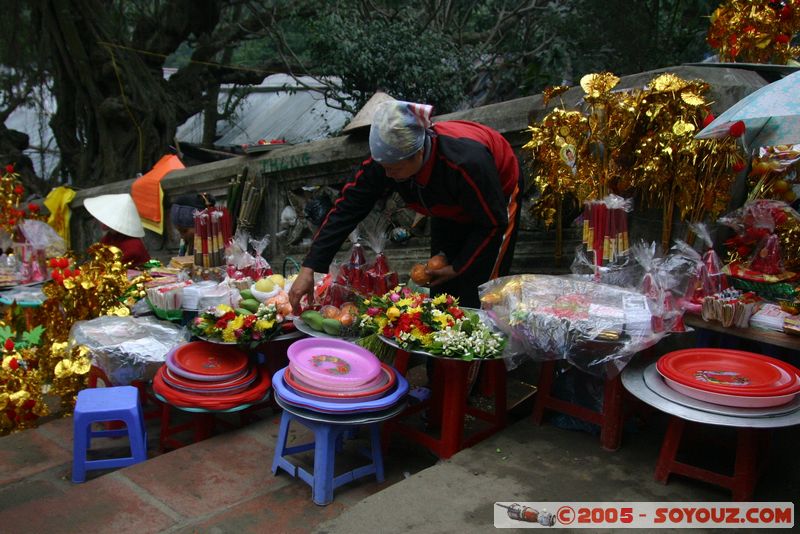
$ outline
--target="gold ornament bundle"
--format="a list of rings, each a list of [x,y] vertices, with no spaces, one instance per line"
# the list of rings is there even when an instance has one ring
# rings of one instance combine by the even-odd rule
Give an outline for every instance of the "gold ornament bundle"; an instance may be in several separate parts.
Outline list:
[[[718,52],[720,62],[762,63],[783,65],[800,57],[800,47],[791,45],[794,36],[800,29],[800,0],[726,0],[711,14],[711,22],[707,36],[707,43]]]
[[[539,123],[529,128],[532,140],[522,148],[530,150],[533,157],[533,181],[541,194],[532,207],[533,213],[550,226],[555,220],[562,200],[572,195],[582,204],[588,200],[600,200],[610,193],[625,197],[637,197],[643,206],[664,207],[664,225],[662,233],[662,248],[667,249],[671,238],[671,223],[676,205],[682,218],[693,222],[716,217],[727,207],[730,189],[737,173],[744,168],[744,159],[734,137],[715,140],[695,140],[694,136],[710,118],[705,94],[710,86],[701,80],[685,80],[671,73],[659,75],[645,88],[626,91],[614,91],[619,79],[609,72],[585,75],[580,82],[585,94],[586,111],[572,111],[556,108]]]

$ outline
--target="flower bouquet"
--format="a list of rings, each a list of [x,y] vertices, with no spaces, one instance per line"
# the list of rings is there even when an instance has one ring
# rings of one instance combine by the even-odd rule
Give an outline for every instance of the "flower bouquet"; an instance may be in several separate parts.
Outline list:
[[[426,295],[414,292],[406,287],[399,286],[381,296],[374,296],[364,301],[366,312],[361,316],[362,327],[392,340],[405,350],[425,352],[439,356],[468,360],[500,358],[507,343],[504,336],[492,330],[475,311],[459,308],[457,299],[450,295],[444,294],[431,298]]]
[[[190,325],[190,330],[196,336],[210,342],[255,346],[267,341],[280,331],[284,317],[279,314],[274,304],[267,305],[262,303],[254,313],[245,314],[236,312],[233,308],[225,304],[220,304],[215,307],[209,307],[194,318]]]

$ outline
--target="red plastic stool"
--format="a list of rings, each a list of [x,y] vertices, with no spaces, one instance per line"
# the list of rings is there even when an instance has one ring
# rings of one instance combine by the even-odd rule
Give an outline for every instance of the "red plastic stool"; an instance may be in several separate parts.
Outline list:
[[[769,429],[746,428],[737,428],[737,440],[734,472],[731,476],[677,461],[676,457],[680,446],[686,421],[676,416],[671,416],[661,449],[655,471],[655,479],[666,485],[671,474],[677,474],[730,489],[734,501],[751,501],[757,479],[767,455],[762,453],[768,448],[770,433]]]
[[[558,398],[552,395],[552,390],[556,368],[556,361],[544,361],[542,365],[538,388],[534,401],[533,420],[536,425],[540,425],[543,420],[545,410],[553,410],[600,426],[601,432],[600,436],[602,448],[611,451],[618,450],[621,444],[623,417],[623,408],[622,403],[623,389],[619,373],[610,379],[605,379],[604,388],[603,406],[601,412],[597,412],[584,407]]]
[[[422,445],[441,458],[446,459],[463,449],[472,445],[492,435],[506,426],[507,422],[506,395],[506,373],[504,360],[486,360],[481,362],[495,378],[491,393],[494,398],[494,412],[489,412],[467,405],[469,377],[472,362],[437,357],[431,398],[410,406],[398,416],[384,424],[384,443],[388,444],[391,434],[398,434]],[[430,422],[441,422],[440,436],[436,438],[423,431],[406,424],[401,421],[430,407]],[[490,426],[465,438],[463,433],[466,414],[488,422]],[[395,369],[404,374],[407,369],[409,353],[398,349],[395,361]]]

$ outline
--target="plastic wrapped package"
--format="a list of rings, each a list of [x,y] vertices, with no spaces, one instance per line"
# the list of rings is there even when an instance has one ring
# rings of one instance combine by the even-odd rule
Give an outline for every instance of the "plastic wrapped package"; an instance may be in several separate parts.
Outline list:
[[[390,222],[386,217],[381,216],[370,224],[363,224],[365,237],[368,245],[375,253],[375,261],[365,267],[362,289],[363,296],[382,295],[398,285],[399,279],[397,272],[392,270],[389,265],[388,260],[383,252],[385,248],[388,235],[388,229]]]
[[[20,230],[26,241],[34,250],[43,251],[46,257],[55,257],[62,256],[67,252],[67,247],[63,238],[50,225],[45,222],[32,219],[23,219],[19,224]]]
[[[728,288],[728,284],[726,276],[722,271],[723,265],[721,260],[715,250],[713,241],[707,228],[704,223],[694,223],[689,226],[702,242],[705,247],[705,251],[702,256],[702,262],[704,269],[701,270],[701,278],[699,286],[702,290],[701,298],[719,293],[723,290]]]
[[[634,288],[638,287],[644,274],[642,265],[636,261],[632,254],[621,256],[617,262],[599,266],[594,265],[594,260],[589,258],[583,245],[578,245],[576,249],[571,269],[572,274],[590,277],[596,281],[613,286]]]
[[[232,279],[240,279],[249,278],[254,281],[274,273],[262,254],[269,243],[269,237],[265,236],[258,240],[250,237],[250,233],[245,230],[238,229],[226,249],[227,276]],[[251,246],[255,254],[248,252]]]
[[[160,366],[164,363],[166,354],[174,347],[188,341],[188,333],[185,328],[150,317],[131,317],[105,316],[86,321],[78,321],[71,328],[69,338],[70,344],[85,345],[91,350],[92,364],[104,371],[113,385],[127,385],[136,380],[151,380]]]
[[[620,372],[634,354],[654,344],[664,336],[666,332],[652,332],[652,316],[645,296],[640,292],[585,280],[570,276],[530,275],[517,275],[499,278],[483,284],[479,289],[482,307],[493,321],[509,337],[508,354],[524,354],[537,361],[565,359],[580,369],[599,376],[613,376]]]

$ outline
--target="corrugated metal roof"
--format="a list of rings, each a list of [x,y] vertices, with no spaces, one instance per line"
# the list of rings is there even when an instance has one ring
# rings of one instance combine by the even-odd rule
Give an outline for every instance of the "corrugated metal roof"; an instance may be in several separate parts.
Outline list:
[[[217,132],[220,137],[214,144],[218,147],[230,147],[256,143],[260,139],[284,139],[287,143],[294,144],[321,139],[339,131],[351,117],[350,113],[327,106],[322,95],[299,84],[290,75],[276,74],[268,77],[241,101],[234,117],[217,125]],[[203,115],[198,113],[177,129],[178,141],[199,144],[202,140]],[[302,80],[304,84],[319,87],[319,82],[305,76]],[[223,88],[220,97],[221,102],[228,97],[225,93],[231,88]]]

